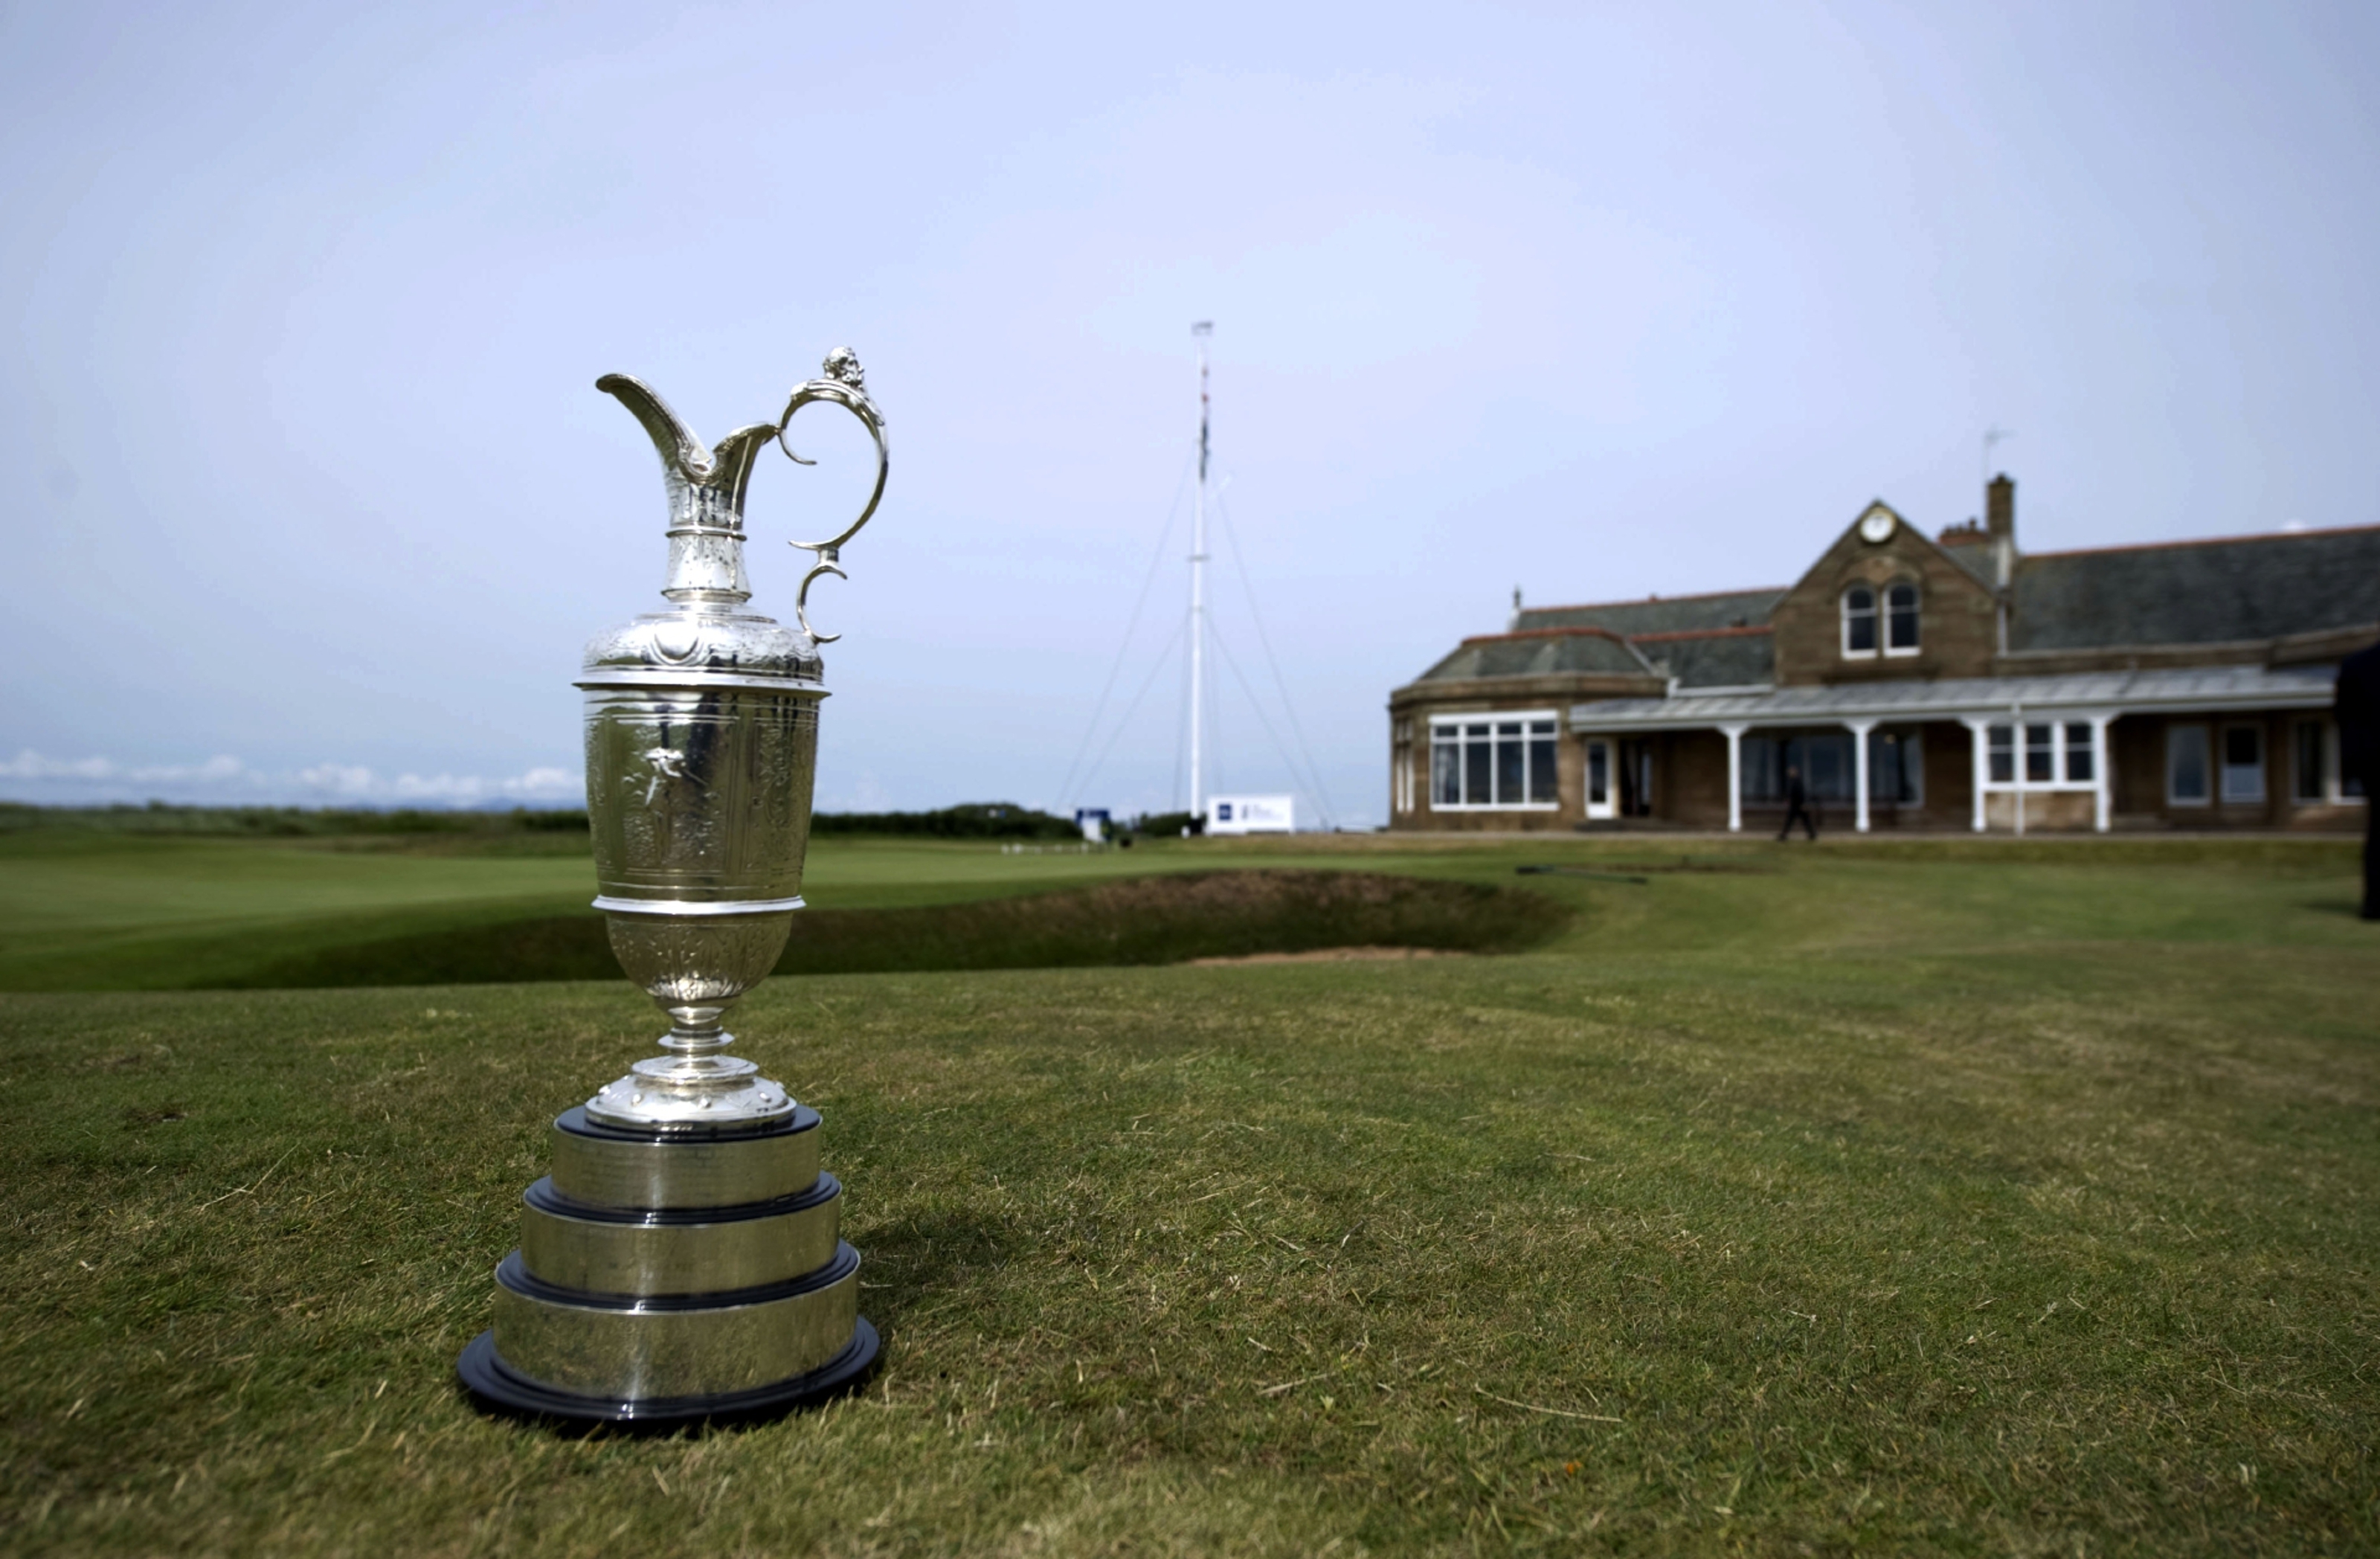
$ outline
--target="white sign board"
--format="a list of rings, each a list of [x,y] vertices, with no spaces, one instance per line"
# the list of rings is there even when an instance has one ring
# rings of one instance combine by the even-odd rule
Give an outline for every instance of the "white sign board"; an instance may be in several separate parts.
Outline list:
[[[1260,832],[1293,832],[1293,798],[1289,795],[1210,797],[1206,832],[1210,834],[1240,834]]]

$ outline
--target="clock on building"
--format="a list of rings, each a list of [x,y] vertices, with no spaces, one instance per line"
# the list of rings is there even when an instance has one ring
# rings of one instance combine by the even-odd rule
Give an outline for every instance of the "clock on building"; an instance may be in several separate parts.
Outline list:
[[[1880,543],[1889,539],[1895,528],[1896,518],[1892,512],[1880,505],[1870,509],[1860,521],[1860,532],[1864,539],[1872,543]]]

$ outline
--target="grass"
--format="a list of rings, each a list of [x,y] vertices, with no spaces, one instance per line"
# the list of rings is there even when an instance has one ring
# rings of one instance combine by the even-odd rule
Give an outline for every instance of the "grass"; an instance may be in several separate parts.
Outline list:
[[[611,1553],[2215,1553],[2372,1551],[2380,1541],[2373,1363],[2380,1217],[2380,938],[2356,920],[2345,846],[2111,845],[1710,846],[1641,888],[1563,876],[1528,880],[1575,917],[1535,953],[1429,962],[844,975],[772,981],[739,1015],[748,1051],[823,1112],[887,1364],[865,1397],[779,1424],[697,1439],[566,1441],[475,1415],[449,1383],[452,1358],[479,1328],[551,1114],[618,1071],[659,1024],[627,984],[0,996],[0,1060],[10,1081],[10,1238],[0,1251],[0,1539],[14,1552]],[[1640,844],[1411,846],[1151,853],[1134,867],[1330,863],[1502,885],[1518,863],[1675,865]],[[1115,859],[961,857],[877,857],[895,904],[1107,871]],[[812,899],[868,859],[821,852]]]

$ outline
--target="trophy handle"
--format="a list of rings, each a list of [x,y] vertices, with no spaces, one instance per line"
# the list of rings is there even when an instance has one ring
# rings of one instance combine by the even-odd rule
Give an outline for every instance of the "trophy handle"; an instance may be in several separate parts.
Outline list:
[[[826,573],[847,580],[848,575],[838,566],[840,547],[848,542],[870,520],[881,499],[889,471],[889,456],[883,419],[866,393],[863,371],[855,352],[840,347],[830,353],[823,363],[823,376],[795,386],[776,425],[776,441],[789,458],[801,465],[816,464],[798,456],[784,438],[793,416],[804,406],[817,401],[843,406],[859,420],[871,437],[877,452],[878,469],[872,490],[860,514],[839,534],[830,540],[815,542],[793,541],[792,546],[813,552],[819,561],[803,579],[796,595],[795,615],[804,631],[820,643],[833,642],[842,636],[819,633],[808,622],[806,612],[808,591],[813,582]]]

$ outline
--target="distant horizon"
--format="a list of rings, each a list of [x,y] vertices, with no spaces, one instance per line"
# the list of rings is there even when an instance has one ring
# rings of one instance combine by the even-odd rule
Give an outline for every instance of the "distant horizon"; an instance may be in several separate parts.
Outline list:
[[[398,813],[584,814],[588,810],[583,798],[575,805],[556,801],[540,805],[496,799],[445,804],[348,802],[345,803],[278,802],[259,800],[176,801],[164,798],[49,801],[0,798],[0,806],[55,811],[288,811],[312,814],[348,813],[382,815]],[[1070,815],[1050,812],[1001,797],[941,803],[926,807],[877,809],[813,808],[813,816],[926,816],[973,807],[1014,807],[1031,815],[1073,822]],[[1129,822],[1142,818],[1178,815],[1178,810],[1112,814],[1110,821]],[[1300,826],[1296,832],[1329,832],[1326,828]]]

